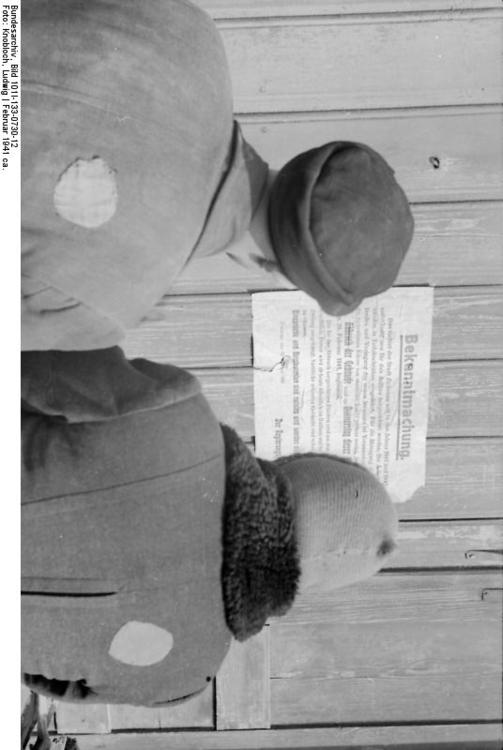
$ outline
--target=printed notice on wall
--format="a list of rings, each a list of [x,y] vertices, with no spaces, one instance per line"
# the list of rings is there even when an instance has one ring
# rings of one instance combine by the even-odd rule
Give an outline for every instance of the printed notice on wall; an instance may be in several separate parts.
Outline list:
[[[405,502],[425,481],[425,462],[433,298],[433,289],[425,287],[392,288],[380,295],[364,300],[357,310],[347,316],[334,317],[323,314],[315,301],[300,291],[253,294],[253,317],[255,425],[256,455],[267,459],[307,451],[341,455],[363,464],[383,482],[395,502]]]

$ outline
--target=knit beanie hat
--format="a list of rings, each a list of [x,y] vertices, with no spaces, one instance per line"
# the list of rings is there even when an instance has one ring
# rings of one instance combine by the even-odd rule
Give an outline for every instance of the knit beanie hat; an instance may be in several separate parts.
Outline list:
[[[298,155],[284,166],[277,176],[272,188],[269,205],[269,224],[273,248],[282,271],[293,283],[316,299],[325,312],[339,314],[355,308],[364,298],[384,291],[393,284],[412,239],[413,219],[406,196],[394,177],[394,172],[382,157],[366,145],[349,142],[332,142]]]
[[[282,473],[290,482],[296,507],[295,517],[296,535],[301,571],[299,586],[301,592],[312,590],[329,591],[371,576],[385,564],[396,545],[395,540],[398,525],[396,511],[386,491],[379,481],[364,467],[334,456],[314,454],[306,454],[280,459],[275,462]]]
[[[396,545],[397,518],[391,500],[378,480],[366,468],[334,456],[318,454],[300,454],[271,461],[256,458],[231,427],[222,425],[226,458],[226,488],[223,515],[223,531],[222,590],[228,627],[236,638],[242,641],[259,632],[269,617],[284,615],[292,605],[298,592],[326,592],[371,576],[385,564]]]

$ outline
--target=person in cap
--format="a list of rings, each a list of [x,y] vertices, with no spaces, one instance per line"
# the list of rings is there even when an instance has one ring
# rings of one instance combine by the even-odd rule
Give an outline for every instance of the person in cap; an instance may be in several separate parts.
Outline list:
[[[287,279],[315,299],[326,313],[333,315],[345,315],[358,307],[363,299],[383,292],[393,284],[412,238],[413,220],[405,194],[395,179],[393,171],[383,158],[370,147],[357,143],[342,141],[329,143],[296,156],[277,173],[270,175],[270,186],[252,220],[251,231],[269,262],[266,267],[282,272]]]
[[[192,374],[178,368],[138,359],[127,361],[119,347],[90,352],[29,352],[24,354],[22,429],[22,670],[24,683],[36,692],[71,701],[159,706],[186,700],[204,689],[217,672],[233,638],[242,641],[259,632],[268,618],[286,614],[299,593],[333,590],[371,575],[386,564],[395,545],[397,523],[394,508],[383,486],[364,468],[333,456],[310,454],[265,461],[255,457],[232,429],[218,423]]]
[[[386,268],[392,251],[393,276],[406,249],[412,225],[405,198],[378,156],[360,164],[360,146],[348,146],[349,160],[340,159],[335,148],[302,162],[294,173],[288,164],[276,178],[245,140],[233,119],[229,78],[221,41],[211,19],[185,0],[26,0],[23,5],[22,308],[22,669],[24,682],[35,691],[69,700],[156,706],[186,699],[200,692],[214,676],[233,638],[243,640],[260,631],[268,617],[283,615],[298,594],[319,587],[327,591],[373,574],[386,562],[395,545],[396,516],[386,491],[366,469],[330,456],[293,456],[272,463],[255,458],[233,430],[218,423],[193,376],[179,368],[138,359],[128,362],[116,344],[156,304],[188,261],[227,249],[250,226],[268,262],[323,304],[351,306],[362,294],[379,292],[385,273],[363,284],[362,268],[376,265],[371,243],[348,242],[352,226],[364,238],[375,196],[388,196],[387,214],[379,202],[373,219],[391,225],[404,219],[409,230],[392,245],[381,242],[378,265]],[[334,211],[341,201],[349,203],[352,189],[359,210]],[[374,171],[384,175],[373,194]]]
[[[222,43],[214,23],[203,11],[186,0],[86,0],[24,0],[23,9],[22,290],[22,346],[24,350],[90,350],[115,346],[166,294],[187,262],[223,251],[233,245],[249,227],[258,244],[255,260],[265,267],[278,269],[291,283],[313,296],[328,313],[339,314],[352,310],[365,296],[376,294],[392,284],[411,240],[413,223],[407,200],[385,161],[368,146],[336,141],[299,155],[275,175],[243,137],[238,124],[233,122],[231,84]]]

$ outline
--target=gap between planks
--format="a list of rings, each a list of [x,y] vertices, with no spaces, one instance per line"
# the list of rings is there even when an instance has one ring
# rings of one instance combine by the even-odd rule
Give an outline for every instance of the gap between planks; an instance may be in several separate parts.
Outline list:
[[[411,4],[408,9],[390,12],[383,11],[369,12],[362,11],[350,13],[338,13],[328,9],[324,12],[318,13],[290,13],[287,6],[285,13],[267,14],[252,13],[234,16],[228,15],[212,16],[218,28],[224,30],[236,28],[254,28],[282,26],[331,26],[383,24],[417,24],[441,21],[476,20],[490,18],[502,18],[501,9],[498,5],[459,8],[455,9],[448,7],[419,9]]]
[[[498,0],[349,0],[290,0],[241,0],[237,3],[230,0],[196,0],[196,4],[203,8],[215,19],[244,18],[260,18],[294,16],[308,16],[381,14],[385,13],[392,14],[411,11],[418,12],[436,11],[441,12],[458,12],[464,10],[473,11],[479,9],[493,9],[501,7]]]
[[[172,361],[183,367],[246,367],[251,365],[252,307],[251,297],[246,293],[231,293],[225,294],[190,295],[165,297],[137,329],[129,332],[123,345],[128,357],[142,356],[159,361]],[[503,357],[503,287],[435,287],[431,361],[493,359]]]
[[[501,85],[498,63],[501,36],[500,23],[503,17],[499,11],[488,11],[487,14],[452,14],[443,19],[438,17],[412,16],[406,21],[393,17],[382,23],[370,17],[359,23],[321,21],[305,22],[289,20],[284,23],[265,20],[259,25],[235,25],[221,29],[232,78],[236,113],[280,111],[377,108],[444,105],[493,104],[501,102]],[[477,67],[469,64],[472,59],[477,59]]]
[[[503,361],[499,360],[433,363],[430,376],[430,388],[428,437],[449,437],[453,438],[474,437],[498,437],[502,436],[503,414]],[[234,428],[244,441],[250,441],[254,434],[253,369],[249,367],[230,369],[195,369],[194,373],[201,383],[205,394],[218,419]]]
[[[367,727],[363,726],[285,729],[214,732],[180,732],[164,734],[138,734],[84,735],[78,738],[79,750],[245,750],[320,750],[324,748],[347,748],[394,747],[401,748],[424,747],[428,744],[440,750],[501,750],[501,723],[441,724],[433,726],[422,726],[412,725]]]

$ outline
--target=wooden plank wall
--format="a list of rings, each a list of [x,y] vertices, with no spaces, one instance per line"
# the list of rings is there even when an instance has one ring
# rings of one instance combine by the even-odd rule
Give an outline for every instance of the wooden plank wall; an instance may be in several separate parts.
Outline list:
[[[388,569],[373,579],[329,597],[300,597],[287,617],[272,621],[259,638],[232,650],[214,685],[195,701],[173,709],[151,710],[103,706],[88,711],[61,705],[56,708],[59,731],[82,732],[80,750],[164,748],[406,746],[421,742],[437,747],[499,747],[501,711],[501,669],[502,551],[503,423],[503,273],[502,8],[496,0],[198,0],[218,20],[231,68],[237,114],[247,138],[274,169],[299,151],[337,138],[366,142],[387,157],[413,204],[417,232],[397,284],[434,284],[435,294],[426,486],[401,508],[400,551]],[[126,342],[127,353],[191,368],[200,378],[216,413],[252,444],[254,432],[250,291],[276,288],[264,272],[245,270],[225,254],[189,265],[167,298]],[[184,730],[168,734],[121,734],[121,730],[175,728]],[[253,242],[246,236],[240,249]]]

